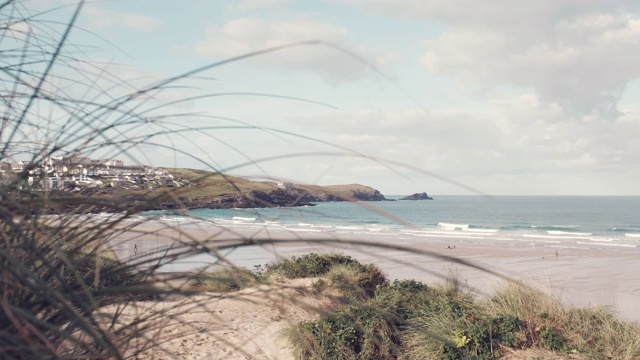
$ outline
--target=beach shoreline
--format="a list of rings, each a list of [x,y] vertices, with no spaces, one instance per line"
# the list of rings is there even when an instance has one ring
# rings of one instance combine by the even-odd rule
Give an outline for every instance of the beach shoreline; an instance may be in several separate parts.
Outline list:
[[[468,241],[435,238],[398,241],[378,236],[375,241],[368,237],[333,234],[275,231],[271,229],[252,230],[243,228],[165,224],[158,222],[144,222],[110,240],[110,246],[122,261],[142,260],[146,256],[155,256],[173,246],[206,246],[213,249],[225,248],[220,253],[226,264],[249,268],[276,261],[277,259],[309,253],[340,252],[351,256],[364,263],[375,263],[392,279],[413,279],[430,284],[453,274],[481,296],[488,296],[501,281],[512,280],[534,284],[558,296],[565,305],[582,307],[603,305],[612,307],[621,319],[639,322],[640,316],[635,310],[635,304],[640,303],[640,284],[634,274],[640,273],[640,266],[635,249],[593,249],[514,245],[495,243],[480,244]],[[162,272],[187,272],[219,267],[224,263],[210,255],[200,254],[161,268]]]

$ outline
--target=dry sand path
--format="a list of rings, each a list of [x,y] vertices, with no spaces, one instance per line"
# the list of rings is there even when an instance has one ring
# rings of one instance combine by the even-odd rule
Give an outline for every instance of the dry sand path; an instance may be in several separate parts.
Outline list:
[[[315,317],[324,308],[331,302],[327,299],[311,296],[303,290],[309,286],[311,279],[300,279],[275,285],[263,285],[233,293],[219,294],[211,293],[156,302],[139,302],[128,304],[121,316],[121,321],[130,321],[153,314],[153,328],[145,332],[146,335],[129,344],[129,354],[138,353],[136,358],[141,360],[172,359],[293,359],[287,343],[279,333],[285,326]],[[151,349],[139,351],[153,345]]]

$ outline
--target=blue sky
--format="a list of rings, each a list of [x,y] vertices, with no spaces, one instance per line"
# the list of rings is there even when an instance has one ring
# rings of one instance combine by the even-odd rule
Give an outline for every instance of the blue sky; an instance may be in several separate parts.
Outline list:
[[[116,93],[143,87],[155,81],[249,52],[301,41],[320,40],[346,50],[348,54],[326,45],[300,46],[216,67],[201,74],[205,78],[186,79],[156,95],[145,107],[207,94],[225,94],[164,107],[162,115],[181,113],[167,118],[165,126],[211,127],[234,124],[225,117],[253,125],[256,129],[212,129],[202,132],[158,138],[156,143],[171,143],[189,156],[148,145],[137,146],[135,159],[158,166],[211,167],[245,175],[319,184],[364,183],[391,195],[426,191],[431,194],[470,194],[469,187],[494,195],[640,195],[637,180],[640,176],[640,81],[640,18],[634,0],[576,0],[525,2],[506,0],[322,0],[310,1],[276,0],[208,1],[127,0],[86,3],[71,41],[84,49],[83,58],[131,85],[110,90]],[[73,2],[38,0],[24,3],[39,10]],[[71,6],[46,16],[63,21],[71,15]],[[248,161],[279,156],[283,158],[235,168]],[[255,95],[255,93],[305,99],[309,101]],[[92,71],[99,82],[113,81]]]

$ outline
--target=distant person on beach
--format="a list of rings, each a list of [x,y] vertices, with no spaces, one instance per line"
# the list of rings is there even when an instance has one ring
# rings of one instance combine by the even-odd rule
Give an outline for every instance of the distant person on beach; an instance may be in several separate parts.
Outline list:
[[[134,244],[134,255],[138,254],[137,253],[137,244]]]

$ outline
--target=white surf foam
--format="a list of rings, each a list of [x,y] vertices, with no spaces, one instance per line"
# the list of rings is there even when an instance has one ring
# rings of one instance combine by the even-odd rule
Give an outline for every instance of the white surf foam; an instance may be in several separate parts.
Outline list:
[[[466,228],[468,229],[464,229],[464,231],[472,233],[474,232],[481,233],[496,233],[500,230],[496,229],[484,229],[470,228]]]
[[[576,242],[577,244],[590,245],[613,246],[611,247],[637,247],[637,245],[628,244],[610,243],[606,243],[590,242],[592,243],[584,242]]]
[[[524,234],[521,236],[529,238],[537,238],[558,239],[582,239],[586,240],[590,238],[589,237],[579,236],[569,236],[549,235],[540,235]]]
[[[467,229],[469,228],[469,224],[465,224],[445,223],[438,223],[438,227],[443,228],[449,230],[462,230]]]
[[[550,231],[552,230],[546,232],[549,234],[556,235],[566,235],[585,236],[589,236],[593,234],[591,233],[576,232],[558,231]]]

